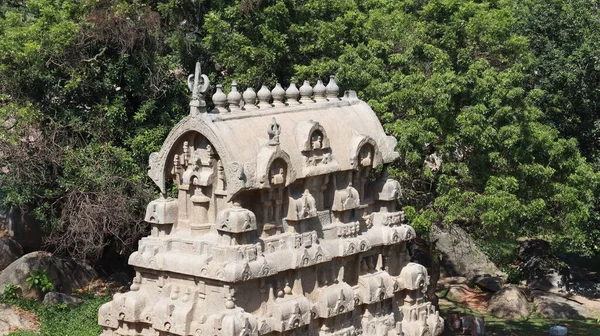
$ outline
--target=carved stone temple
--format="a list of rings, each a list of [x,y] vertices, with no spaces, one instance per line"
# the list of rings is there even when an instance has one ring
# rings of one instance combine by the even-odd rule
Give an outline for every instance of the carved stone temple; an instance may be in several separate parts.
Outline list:
[[[338,99],[338,87],[333,76],[326,87],[320,80],[312,88],[307,81],[298,89],[293,83],[286,91],[278,84],[271,91],[264,85],[256,94],[251,87],[241,93],[234,82],[228,95],[219,84],[212,98],[215,109],[208,112],[204,97],[210,82],[197,65],[195,74],[187,80],[192,93],[190,113],[173,128],[159,152],[151,154],[149,175],[160,189],[163,196],[147,205],[146,221],[151,224],[151,235],[142,239],[128,261],[137,271],[129,292],[118,294],[99,309],[99,323],[104,329],[103,335],[192,335],[196,336],[307,335],[432,336],[442,334],[443,320],[424,296],[429,276],[423,266],[410,262],[406,243],[415,237],[415,229],[403,223],[403,212],[398,209],[400,184],[383,173],[373,178],[375,169],[391,162],[399,156],[395,151],[396,139],[386,135],[373,110],[351,90]]]

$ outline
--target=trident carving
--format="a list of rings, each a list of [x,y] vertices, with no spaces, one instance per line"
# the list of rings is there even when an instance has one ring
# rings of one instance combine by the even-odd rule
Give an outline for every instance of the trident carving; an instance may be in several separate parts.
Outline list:
[[[204,95],[208,89],[210,84],[209,78],[205,75],[201,73],[201,69],[200,62],[196,62],[195,73],[188,76],[187,82],[188,88],[192,93],[190,104],[190,113],[192,114],[206,112],[206,103],[204,97]],[[200,77],[202,80],[202,84],[200,87],[199,84]]]

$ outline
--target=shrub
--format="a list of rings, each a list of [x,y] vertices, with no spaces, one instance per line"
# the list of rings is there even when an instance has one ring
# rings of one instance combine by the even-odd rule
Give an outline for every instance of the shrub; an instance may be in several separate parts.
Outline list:
[[[51,291],[54,286],[48,275],[48,271],[45,269],[39,269],[30,273],[30,275],[26,279],[30,289],[35,288],[40,290],[45,293]]]

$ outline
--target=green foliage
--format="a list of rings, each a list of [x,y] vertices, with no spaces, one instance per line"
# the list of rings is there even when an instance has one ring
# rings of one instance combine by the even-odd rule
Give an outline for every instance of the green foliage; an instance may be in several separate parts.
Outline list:
[[[2,303],[18,307],[26,310],[33,311],[41,304],[34,299],[30,298],[26,298],[22,297],[22,292],[20,287],[17,285],[8,284],[10,285],[5,285],[4,289],[2,293],[0,293],[0,303]]]
[[[385,123],[385,128],[397,138],[401,159],[391,170],[404,186],[406,218],[420,232],[427,232],[431,224],[454,223],[469,227],[483,238],[508,240],[523,235],[533,236],[540,235],[567,249],[590,254],[598,248],[591,238],[597,236],[599,227],[595,220],[594,203],[597,198],[600,176],[579,152],[580,143],[550,121],[546,102],[549,92],[537,86],[534,74],[543,60],[533,46],[527,20],[533,20],[517,2],[432,1],[391,3],[387,1],[350,2],[309,0],[301,4],[282,1],[265,3],[251,13],[240,13],[238,4],[212,10],[205,16],[203,46],[211,52],[223,79],[242,78],[244,83],[256,84],[253,80],[288,82],[292,79],[317,77],[324,78],[335,72],[344,87],[356,89],[360,97],[371,105]],[[295,72],[292,76],[280,68],[281,62],[294,64]],[[563,24],[578,11],[564,13],[557,10],[553,13],[565,18]],[[531,0],[532,4],[545,8],[545,2]],[[593,11],[585,14],[586,18],[599,16]],[[232,52],[238,46],[242,52]]]
[[[32,312],[36,314],[40,320],[41,324],[41,332],[16,332],[9,334],[12,336],[32,336],[36,335],[45,336],[73,335],[90,336],[94,336],[98,335],[102,332],[102,328],[97,325],[97,316],[99,307],[110,300],[111,296],[88,297],[83,304],[73,307],[69,307],[65,304],[61,304],[49,306],[34,300],[18,297],[11,299],[7,299],[4,294],[0,294],[0,303],[10,304]]]
[[[99,297],[88,300],[81,305],[72,308],[68,308],[63,306],[51,306],[47,308],[43,308],[38,312],[41,322],[42,335],[46,336],[61,335],[68,335],[95,336],[101,333],[102,328],[97,325],[98,310],[101,305],[109,301],[111,297]]]
[[[392,176],[402,181],[406,219],[421,233],[427,233],[432,224],[457,223],[485,239],[507,241],[519,236],[541,236],[563,249],[591,255],[599,251],[600,217],[598,203],[600,187],[598,64],[600,12],[592,0],[556,1],[529,0],[473,1],[441,0],[411,1],[372,0],[362,1],[330,0],[215,1],[195,3],[173,0],[153,2],[112,0],[71,2],[67,1],[32,0],[24,3],[0,1],[0,126],[0,165],[7,173],[0,174],[0,193],[4,207],[19,206],[40,218],[51,233],[48,243],[65,253],[84,258],[97,258],[106,244],[114,244],[123,253],[144,230],[141,220],[145,204],[155,190],[145,175],[147,156],[158,148],[174,123],[186,114],[188,99],[184,79],[197,58],[213,83],[227,83],[236,78],[242,86],[297,82],[336,74],[342,90],[353,89],[374,108],[388,132],[396,137],[401,158],[388,168]],[[92,216],[80,216],[91,209],[103,209]]]
[[[21,289],[20,286],[13,284],[7,284],[6,286],[5,284],[3,291],[0,295],[1,298],[4,299],[9,300],[13,300],[19,297],[21,293]]]
[[[513,263],[517,260],[518,250],[518,243],[515,241],[489,241],[481,240],[477,242],[478,248],[497,266],[502,269],[506,269]]]
[[[26,280],[30,289],[33,288],[38,289],[44,293],[48,292],[52,290],[54,286],[52,282],[49,277],[47,269],[39,269],[30,273]]]

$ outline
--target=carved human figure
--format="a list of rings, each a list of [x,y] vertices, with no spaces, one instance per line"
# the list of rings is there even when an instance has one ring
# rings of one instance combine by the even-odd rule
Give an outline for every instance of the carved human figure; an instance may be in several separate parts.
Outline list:
[[[319,135],[317,135],[313,137],[312,142],[312,149],[314,150],[321,149],[322,147],[322,137]]]
[[[269,136],[269,145],[279,145],[279,136],[281,133],[281,128],[274,117],[273,117],[270,124],[267,132]]]
[[[226,189],[226,185],[225,170],[221,160],[217,160],[217,175],[218,179],[217,186],[217,190],[223,191]]]
[[[271,180],[271,184],[275,186],[284,184],[285,180],[284,170],[283,167],[279,167],[279,168],[276,174],[272,174]]]

